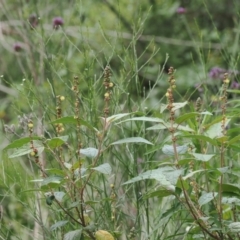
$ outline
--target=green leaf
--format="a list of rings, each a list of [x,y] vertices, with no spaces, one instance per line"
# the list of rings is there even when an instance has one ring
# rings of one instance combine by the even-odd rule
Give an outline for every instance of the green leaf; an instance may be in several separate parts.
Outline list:
[[[239,197],[240,195],[240,188],[238,184],[234,184],[224,183],[226,184],[222,184],[222,191],[226,193],[230,193],[235,195],[236,193]]]
[[[173,192],[165,189],[160,189],[162,190],[158,190],[145,194],[143,198],[144,199],[146,200],[147,199],[155,197],[162,198],[168,196],[173,195]]]
[[[240,135],[237,136],[232,138],[230,138],[232,139],[228,141],[228,145],[230,145],[236,142],[239,142],[240,138]]]
[[[233,222],[229,224],[228,227],[230,231],[230,232],[235,233],[240,233],[240,222]]]
[[[50,231],[53,231],[58,228],[65,226],[68,222],[69,221],[59,221],[57,222],[50,227]]]
[[[205,171],[204,169],[200,170],[197,170],[189,173],[182,178],[185,180],[191,177],[197,173],[199,173]]]
[[[166,176],[161,173],[158,172],[160,171],[154,170],[150,170],[148,171],[143,173],[136,177],[135,177],[128,181],[123,184],[124,185],[134,183],[143,180],[149,179],[153,179],[157,180],[160,184],[160,185],[166,189],[171,191],[175,191],[175,186],[172,185],[166,178]]]
[[[192,153],[193,157],[194,155],[195,160],[206,162],[213,158],[215,155],[213,154],[206,154]]]
[[[210,192],[208,193],[203,193],[199,199],[198,202],[200,206],[202,206],[213,200],[213,199],[217,197],[218,193],[216,192]]]
[[[156,125],[155,125],[146,129],[147,130],[163,130],[169,128],[169,129],[172,128],[172,127],[180,131],[194,132],[194,130],[187,126],[177,125],[179,124],[173,124],[173,126],[171,124],[167,123],[161,123]]]
[[[9,149],[18,148],[19,148],[26,144],[31,142],[31,140],[41,140],[42,138],[43,137],[34,136],[33,137],[29,138],[31,137],[27,137],[19,139],[14,141],[3,149],[3,151],[5,151]]]
[[[57,176],[49,176],[51,177],[44,178],[41,184],[41,188],[44,189],[54,188],[59,187],[63,179],[63,177]]]
[[[81,234],[82,236],[82,230],[80,229],[81,230],[77,230],[71,231],[69,232],[64,235],[64,240],[80,240]]]
[[[90,168],[101,173],[106,174],[111,174],[112,170],[112,169],[110,165],[111,164],[105,163],[103,164],[93,168]]]
[[[222,123],[221,121],[219,122],[214,124],[209,127],[208,130],[203,134],[206,136],[212,139],[221,137],[223,136],[222,131]],[[226,119],[225,126],[226,127],[230,121],[232,119]]]
[[[13,153],[9,154],[9,158],[14,158],[29,154],[30,153],[34,151],[31,148],[29,143],[24,145],[23,145],[19,148],[15,148],[10,151]],[[36,150],[37,148],[38,154],[40,154],[44,151],[44,147],[42,146],[42,142],[35,140],[33,140],[33,145]]]
[[[135,112],[131,113],[126,113],[118,114],[110,116],[106,119],[106,121],[111,123],[120,119],[124,117],[128,116],[132,114],[133,114],[137,113]]]
[[[185,102],[179,103],[173,103],[173,107],[172,110],[175,111],[178,109],[182,108],[188,104],[188,103],[186,100]]]
[[[53,174],[61,176],[65,176],[65,172],[63,170],[59,169],[51,168],[53,169],[45,169],[46,173],[47,171],[48,173],[53,175]]]
[[[64,124],[75,124],[75,126],[78,122],[77,119],[73,116],[66,116],[68,117],[63,117],[58,119],[51,122],[53,124],[63,123]],[[90,129],[95,130],[95,128],[90,124],[88,124],[90,123],[86,121],[81,118],[79,120],[80,124],[89,128]]]
[[[163,124],[160,123],[160,124],[155,125],[148,128],[145,130],[162,130],[167,129],[167,126]]]
[[[58,192],[54,192],[54,195],[56,199],[60,202],[62,202],[63,198],[65,195],[65,193],[63,192],[56,191]]]
[[[184,138],[189,138],[198,140],[202,140],[202,141],[211,143],[212,145],[216,146],[218,145],[216,140],[206,136],[202,135],[193,135],[189,134],[191,135],[184,135]]]
[[[133,117],[133,118],[122,121],[118,123],[116,124],[118,124],[129,121],[139,121],[152,122],[165,123],[164,120],[160,119],[161,118],[147,117]]]
[[[197,112],[192,112],[190,113],[186,113],[182,115],[177,118],[176,118],[175,122],[179,124],[180,124],[185,121],[189,119],[194,118],[199,115],[201,114]]]
[[[145,139],[140,137],[133,137],[131,138],[127,138],[119,140],[110,144],[111,145],[115,145],[129,143],[143,143],[152,145],[154,144]]]
[[[98,149],[89,147],[90,148],[80,149],[80,154],[81,154],[87,157],[91,158],[95,158],[98,154],[99,150]]]
[[[175,190],[175,186],[179,177],[183,172],[183,170],[172,168],[174,167],[165,166],[167,167],[157,168],[159,169],[150,170],[146,172],[142,173],[136,177],[124,183],[123,185],[128,184],[147,179],[154,179],[158,181],[160,185],[159,186],[164,188],[165,189],[170,191],[174,191]]]
[[[67,142],[68,138],[68,136],[60,136],[62,137],[58,137],[50,139],[47,140],[47,145],[51,148],[55,148],[60,146],[66,142]]]
[[[174,154],[174,149],[173,145],[164,145],[162,149],[163,153],[169,156],[173,156],[175,153]],[[186,153],[188,149],[188,145],[181,145],[183,146],[178,146],[177,145],[176,150],[178,154],[182,154]]]
[[[238,206],[240,206],[240,199],[236,197],[223,197],[222,200],[222,204],[230,204],[230,205],[234,204]]]

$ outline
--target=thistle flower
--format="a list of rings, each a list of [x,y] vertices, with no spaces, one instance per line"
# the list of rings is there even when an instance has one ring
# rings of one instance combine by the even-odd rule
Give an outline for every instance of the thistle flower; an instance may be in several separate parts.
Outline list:
[[[180,7],[175,11],[179,14],[185,14],[186,12],[186,8],[182,7]]]
[[[63,19],[60,17],[56,17],[52,19],[54,20],[52,21],[53,23],[53,27],[54,29],[58,29],[60,25],[61,27],[64,23]]]
[[[209,72],[209,77],[215,79],[222,79],[224,75],[224,73],[225,73],[228,71],[219,67],[213,67]]]
[[[35,28],[38,24],[39,21],[37,15],[34,13],[30,15],[28,19],[29,22],[32,28]]]
[[[239,89],[240,87],[240,85],[237,81],[233,81],[230,87],[230,88],[235,89]]]
[[[14,51],[16,52],[20,52],[23,48],[21,43],[15,43],[13,46]]]

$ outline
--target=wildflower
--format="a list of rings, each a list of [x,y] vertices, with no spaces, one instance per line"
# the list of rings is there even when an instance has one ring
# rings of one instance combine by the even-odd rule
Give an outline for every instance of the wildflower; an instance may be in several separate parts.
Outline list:
[[[34,13],[30,15],[28,19],[29,22],[32,28],[35,28],[38,24],[38,18],[36,14]]]
[[[179,14],[185,14],[186,13],[186,9],[184,7],[180,7],[175,11]]]
[[[23,49],[22,46],[22,44],[20,43],[15,43],[13,46],[14,51],[19,52]]]
[[[236,81],[233,81],[231,85],[231,88],[234,89],[239,89],[240,88],[240,84]]]
[[[215,79],[219,79],[223,78],[224,72],[225,74],[227,70],[217,67],[213,67],[210,71],[209,73],[209,77]]]
[[[64,23],[63,19],[60,17],[56,17],[52,19],[54,20],[52,21],[53,23],[53,27],[54,29],[58,29],[60,25],[61,27]]]

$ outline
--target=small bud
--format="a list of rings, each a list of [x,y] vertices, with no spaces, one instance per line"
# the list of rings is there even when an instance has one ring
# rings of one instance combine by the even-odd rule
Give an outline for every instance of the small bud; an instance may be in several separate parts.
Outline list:
[[[36,154],[33,150],[30,154],[30,156],[34,157]]]
[[[64,96],[60,96],[60,100],[63,101],[65,100],[65,97]]]
[[[33,123],[28,123],[28,128],[31,128],[29,129],[33,128],[34,124],[33,126]]]
[[[104,97],[107,98],[111,95],[107,92],[107,93],[104,94]]]
[[[114,184],[110,184],[110,187],[113,188],[114,188]]]
[[[115,85],[111,82],[110,81],[109,86],[110,88],[114,86]]]

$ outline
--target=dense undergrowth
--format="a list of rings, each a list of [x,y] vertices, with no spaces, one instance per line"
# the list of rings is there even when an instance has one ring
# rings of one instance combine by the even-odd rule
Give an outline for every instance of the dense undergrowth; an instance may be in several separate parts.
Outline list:
[[[55,1],[48,1],[46,5],[41,3],[19,2],[18,6],[12,1],[2,3],[3,48],[2,53],[9,66],[1,65],[1,106],[0,115],[3,125],[0,196],[1,204],[0,239],[62,239],[66,240],[81,239],[152,239],[240,239],[239,197],[239,119],[238,48],[239,32],[229,31],[238,27],[237,1],[224,1],[213,9],[211,4],[198,0],[195,5],[185,5],[184,1],[142,1],[136,12],[134,2],[119,2],[115,5],[109,1],[96,2],[69,1],[71,8],[63,2],[57,7]],[[218,18],[220,11],[225,11],[225,22]],[[101,13],[99,23],[94,26],[97,13]],[[232,19],[224,9],[231,7]],[[165,36],[158,37],[160,26]],[[229,47],[230,39],[234,39],[234,43]],[[17,6],[18,11],[10,11]],[[164,31],[164,23],[169,25]]]

